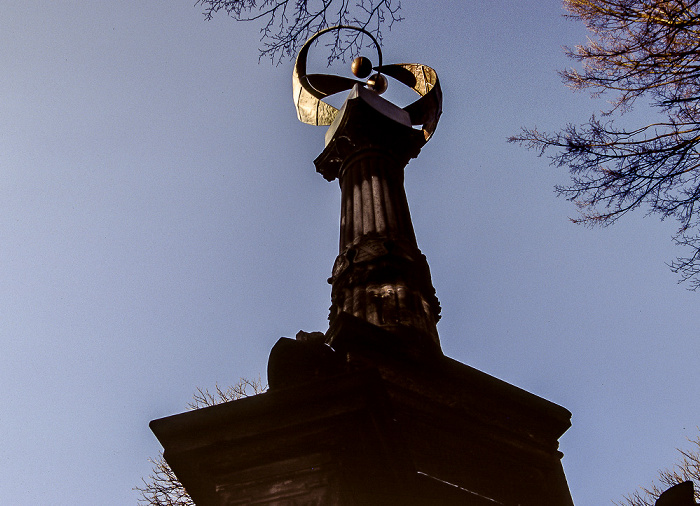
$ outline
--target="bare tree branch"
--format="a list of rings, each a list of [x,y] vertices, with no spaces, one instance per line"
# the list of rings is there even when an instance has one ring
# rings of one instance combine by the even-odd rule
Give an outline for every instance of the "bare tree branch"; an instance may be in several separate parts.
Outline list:
[[[555,153],[549,156],[553,166],[569,168],[572,184],[557,187],[556,192],[577,204],[581,215],[574,222],[589,225],[609,225],[631,211],[641,208],[648,214],[659,214],[661,219],[672,218],[681,223],[673,240],[691,253],[669,264],[692,291],[700,287],[700,220],[697,205],[700,194],[700,0],[563,0],[571,18],[582,21],[594,35],[588,43],[567,50],[568,56],[581,65],[581,69],[568,69],[561,73],[564,81],[573,89],[590,91],[593,96],[609,93],[614,96],[609,109],[603,112],[604,122],[592,115],[588,123],[581,126],[570,125],[555,134],[542,133],[535,129],[525,129],[509,140],[539,151],[540,155],[551,149]],[[664,120],[631,129],[617,129],[611,117],[628,112],[638,99],[644,97]]]
[[[268,58],[276,65],[286,58],[293,59],[301,45],[314,34],[322,29],[337,25],[352,25],[365,29],[374,35],[381,44],[382,38],[381,28],[385,26],[391,29],[393,23],[401,20],[399,13],[401,6],[397,0],[297,0],[293,1],[287,0],[197,0],[195,4],[203,6],[205,19],[211,19],[217,13],[222,11],[237,21],[257,21],[262,22],[260,58]],[[331,54],[329,61],[349,58],[358,55],[363,44],[363,36],[358,32],[334,32],[334,41],[330,44]]]
[[[647,487],[642,487],[638,490],[624,497],[622,501],[613,503],[619,506],[653,506],[661,493],[670,487],[686,481],[693,481],[695,485],[695,499],[700,501],[700,435],[694,439],[688,439],[692,446],[690,450],[677,449],[681,456],[680,461],[671,468],[660,471],[657,480],[653,482]]]
[[[143,485],[133,488],[140,493],[139,506],[196,506],[165,460],[162,453],[157,458],[149,460],[153,466],[151,473],[148,477],[142,479]],[[242,378],[234,385],[223,389],[216,385],[213,393],[207,389],[197,388],[192,402],[188,403],[188,408],[193,410],[215,405],[262,393],[268,389],[264,386],[261,379],[253,380]]]

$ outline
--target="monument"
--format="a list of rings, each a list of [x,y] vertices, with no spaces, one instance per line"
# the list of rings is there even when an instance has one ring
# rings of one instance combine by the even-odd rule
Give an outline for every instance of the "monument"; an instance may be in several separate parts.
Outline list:
[[[447,357],[442,352],[436,326],[441,314],[426,258],[418,249],[403,184],[404,169],[434,133],[442,110],[442,93],[436,71],[422,64],[384,65],[378,42],[361,28],[333,27],[358,30],[374,41],[379,65],[373,67],[368,58],[358,57],[351,66],[356,78],[306,73],[306,59],[313,42],[328,30],[315,34],[301,49],[294,68],[293,92],[299,120],[316,125],[328,125],[324,149],[314,162],[318,172],[329,181],[338,180],[341,191],[340,246],[329,281],[332,286],[329,325],[327,332],[299,332],[295,339],[281,338],[271,351],[268,366],[268,393],[157,420],[150,426],[164,447],[164,457],[197,505],[330,505],[345,506],[373,505],[572,506],[557,441],[571,424],[568,410]],[[420,98],[402,109],[380,96],[387,86],[387,76],[417,92]],[[338,92],[350,92],[340,111],[322,100]]]

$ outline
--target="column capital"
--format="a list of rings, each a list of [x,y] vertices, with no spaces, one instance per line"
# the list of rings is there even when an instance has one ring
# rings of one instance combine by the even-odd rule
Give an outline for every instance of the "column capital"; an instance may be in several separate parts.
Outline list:
[[[375,92],[358,85],[355,85],[327,132],[325,138],[326,148],[314,161],[317,170],[326,180],[331,181],[339,177],[344,164],[355,154],[367,150],[379,150],[391,156],[402,169],[411,158],[417,157],[426,140],[424,132],[413,128],[408,113],[380,96]]]

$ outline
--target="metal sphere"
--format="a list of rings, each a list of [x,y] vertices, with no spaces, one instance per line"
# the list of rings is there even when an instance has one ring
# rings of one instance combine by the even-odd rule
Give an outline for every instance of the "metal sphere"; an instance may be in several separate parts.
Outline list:
[[[368,87],[377,93],[381,94],[385,92],[388,86],[387,78],[378,73],[373,75],[368,79],[367,83]]]
[[[365,57],[361,56],[356,58],[352,61],[351,68],[352,72],[356,77],[360,78],[364,78],[369,76],[372,70],[372,64],[370,60]]]

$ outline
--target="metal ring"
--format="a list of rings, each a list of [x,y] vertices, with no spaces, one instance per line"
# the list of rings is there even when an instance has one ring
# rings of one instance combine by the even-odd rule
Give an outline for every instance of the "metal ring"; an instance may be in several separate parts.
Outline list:
[[[310,85],[303,77],[307,75],[306,68],[307,55],[311,44],[320,36],[328,32],[336,30],[348,29],[358,31],[368,36],[374,44],[377,52],[380,68],[383,61],[381,49],[379,44],[375,37],[365,29],[348,25],[337,25],[322,30],[316,33],[307,40],[300,50],[297,57],[295,65],[295,73],[301,81],[301,86],[314,96],[320,99],[326,95],[321,90],[317,90]]]
[[[346,29],[358,31],[366,35],[371,39],[375,46],[377,50],[378,58],[378,66],[382,67],[382,55],[381,48],[378,42],[374,36],[368,31],[362,28],[357,27],[349,25],[338,25],[329,27],[318,32],[308,39],[300,51],[300,53],[307,46],[320,36],[330,31]]]

